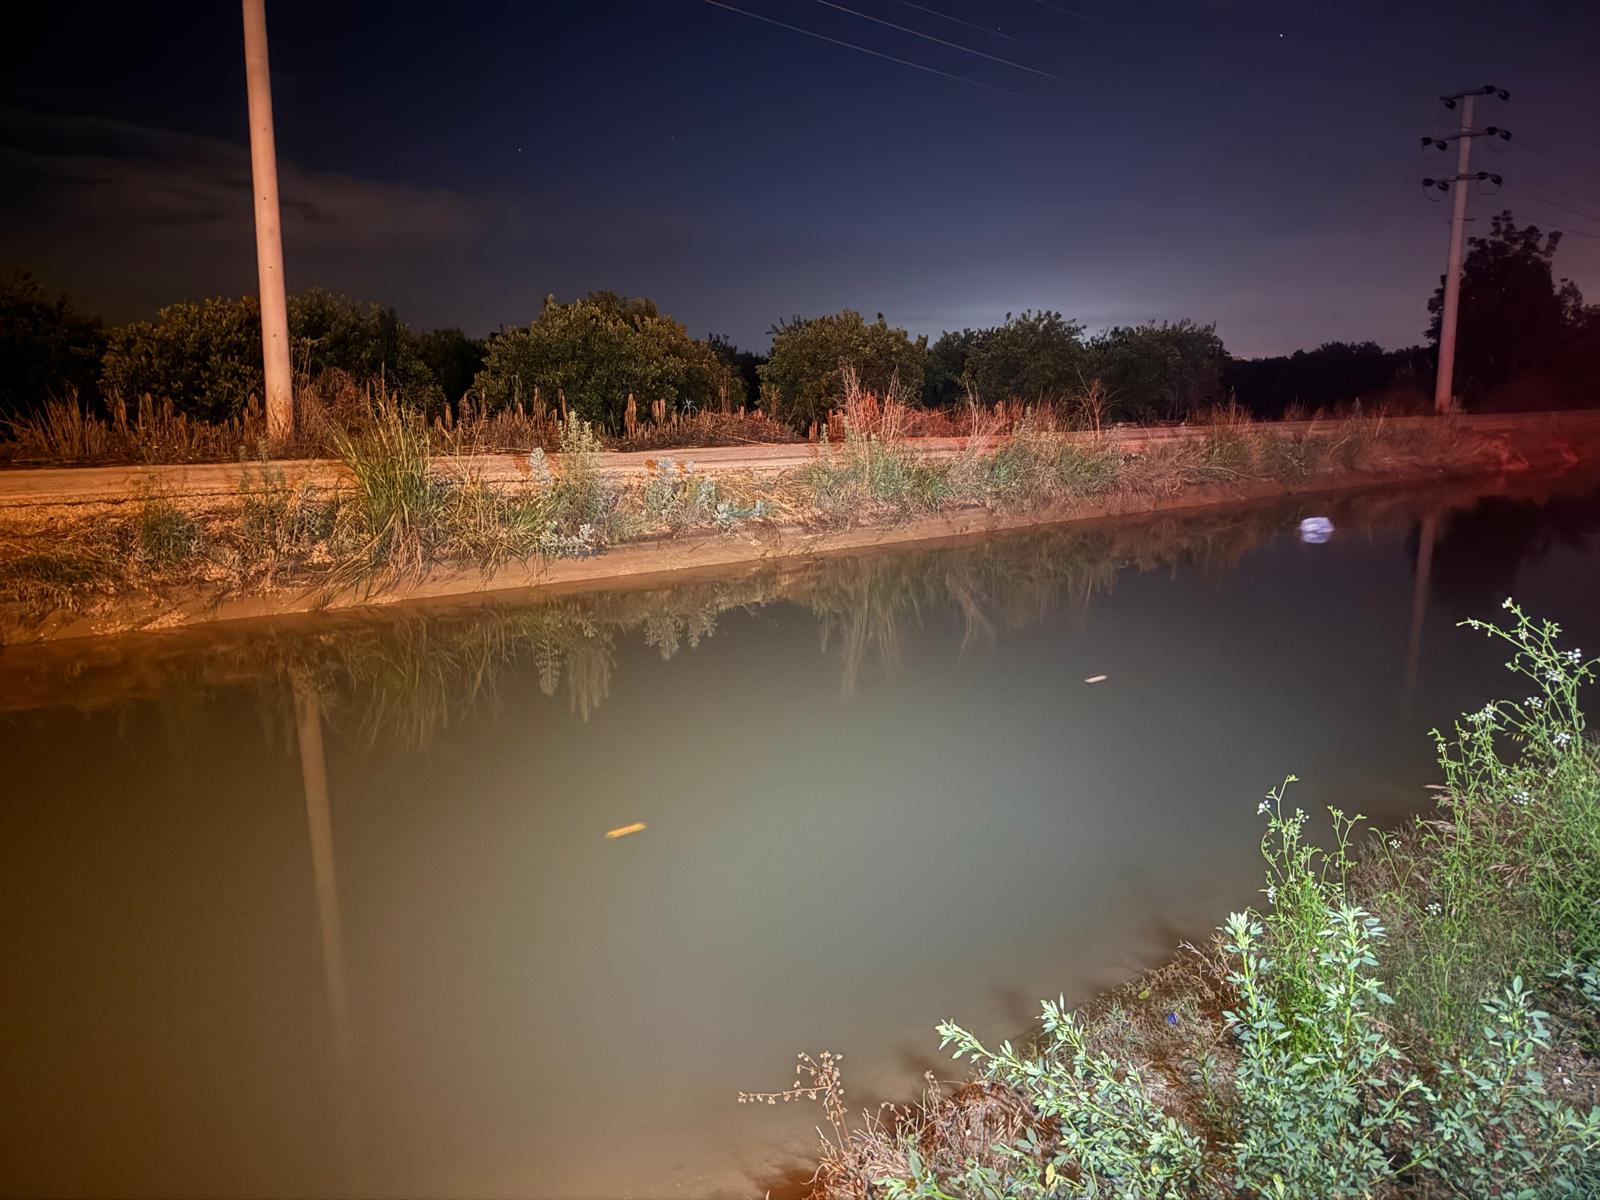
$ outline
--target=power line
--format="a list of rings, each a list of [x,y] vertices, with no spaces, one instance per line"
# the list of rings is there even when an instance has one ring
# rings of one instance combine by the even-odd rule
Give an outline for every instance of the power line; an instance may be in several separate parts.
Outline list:
[[[1547,221],[1540,220],[1536,218],[1538,226],[1542,229],[1556,230],[1566,234],[1592,239],[1600,240],[1600,233],[1587,232],[1566,227]]]
[[[950,22],[964,26],[991,36],[1002,38],[1009,41],[1020,42],[1021,39],[997,29],[990,28],[968,20],[907,0],[899,0],[902,5],[928,14]]]
[[[1562,203],[1542,194],[1537,190],[1518,184],[1513,186],[1518,192],[1524,192],[1543,203],[1588,220],[1600,220],[1600,213],[1587,212]]]
[[[1126,32],[1120,28],[1096,17],[1065,7],[1047,0],[1035,0],[1039,5],[1085,22],[1098,25],[1116,32]]]
[[[1049,79],[1060,80],[1060,76],[1007,59],[892,22],[829,0],[816,0],[816,3],[901,32],[984,59],[1005,65]]]
[[[1020,99],[1026,99],[1019,93],[1002,87],[921,64],[810,30],[736,7],[718,0],[703,0],[709,5],[829,43],[914,69]]]

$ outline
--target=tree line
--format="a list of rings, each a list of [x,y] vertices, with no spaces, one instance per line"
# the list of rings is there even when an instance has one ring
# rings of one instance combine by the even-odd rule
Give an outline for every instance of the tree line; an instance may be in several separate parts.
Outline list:
[[[550,296],[531,321],[476,339],[455,328],[413,331],[388,307],[315,289],[290,297],[289,320],[295,370],[306,381],[338,370],[360,384],[378,384],[429,416],[464,400],[483,412],[543,401],[615,430],[632,396],[642,412],[658,401],[677,411],[757,409],[800,427],[824,416],[840,395],[843,370],[853,369],[864,387],[931,407],[1002,401],[1051,402],[1080,394],[1096,383],[1111,419],[1175,419],[1232,400],[1262,417],[1370,400],[1426,396],[1434,373],[1442,285],[1427,306],[1434,316],[1425,344],[1392,351],[1367,343],[1333,342],[1279,357],[1233,358],[1212,326],[1185,320],[1116,327],[1090,335],[1083,324],[1053,311],[1023,311],[990,328],[949,331],[932,341],[852,310],[777,322],[767,356],[740,350],[723,336],[696,338],[651,300],[602,291],[564,303]],[[30,415],[50,397],[73,393],[100,404],[129,403],[146,394],[171,399],[178,410],[206,420],[234,416],[262,387],[259,311],[254,297],[219,298],[168,305],[149,320],[110,327],[65,296],[53,295],[26,271],[0,273],[0,419]],[[1477,406],[1544,407],[1590,402],[1587,384],[1600,360],[1600,306],[1586,305],[1575,284],[1555,277],[1553,261],[1561,234],[1517,225],[1508,211],[1496,217],[1488,234],[1471,240],[1463,275],[1457,376],[1464,396]]]

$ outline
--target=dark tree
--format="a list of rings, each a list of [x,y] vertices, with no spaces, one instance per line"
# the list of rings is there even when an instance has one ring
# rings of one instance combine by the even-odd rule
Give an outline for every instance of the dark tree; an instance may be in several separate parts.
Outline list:
[[[1341,408],[1352,404],[1397,406],[1405,396],[1420,396],[1431,388],[1435,352],[1421,346],[1389,351],[1370,341],[1361,343],[1329,342],[1310,350],[1298,350],[1292,354],[1249,359],[1230,359],[1224,367],[1223,388],[1256,416],[1280,418],[1292,404],[1310,410]]]
[[[767,357],[750,351],[740,351],[725,334],[709,334],[706,342],[718,357],[739,380],[743,386],[743,394],[749,401],[758,397],[760,389],[759,368],[768,361]]]
[[[1471,238],[1462,271],[1455,373],[1457,388],[1463,396],[1479,396],[1510,383],[1525,372],[1557,369],[1569,354],[1572,341],[1581,335],[1587,320],[1580,291],[1569,279],[1557,281],[1551,264],[1561,239],[1560,231],[1542,232],[1537,225],[1517,226],[1509,209],[1493,217],[1489,235]],[[1427,305],[1433,317],[1426,334],[1437,354],[1444,292],[1443,279]]]
[[[84,311],[63,294],[52,298],[27,271],[0,272],[0,418],[34,413],[50,396],[61,396],[74,391],[85,397],[94,395],[106,338],[100,319]]]
[[[415,335],[413,339],[416,355],[428,367],[447,400],[457,401],[469,392],[485,358],[485,343],[483,339],[470,338],[461,329],[452,327],[431,330]]]
[[[930,407],[950,407],[962,401],[968,394],[966,375],[968,359],[982,331],[965,329],[945,332],[930,346],[925,374],[924,389],[924,400]]]

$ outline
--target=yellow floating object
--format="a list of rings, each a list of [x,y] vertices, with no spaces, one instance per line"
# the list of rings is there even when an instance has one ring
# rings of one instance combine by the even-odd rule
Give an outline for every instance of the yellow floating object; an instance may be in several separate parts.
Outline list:
[[[645,830],[647,827],[645,823],[638,822],[607,831],[604,835],[608,839],[616,839]]]

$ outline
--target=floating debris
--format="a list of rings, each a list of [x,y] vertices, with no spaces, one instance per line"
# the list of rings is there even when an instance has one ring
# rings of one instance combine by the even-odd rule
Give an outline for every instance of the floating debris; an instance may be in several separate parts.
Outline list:
[[[1105,673],[1088,677],[1083,681],[1087,684],[1094,684],[1105,681],[1108,677]]]
[[[647,828],[646,823],[637,822],[628,825],[610,830],[605,833],[606,839],[616,839],[642,831]]]
[[[1329,518],[1318,516],[1303,519],[1299,524],[1299,534],[1302,542],[1310,544],[1323,544],[1330,540],[1334,532],[1334,524]]]

